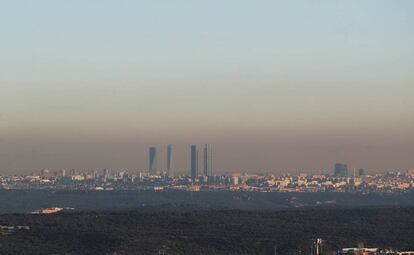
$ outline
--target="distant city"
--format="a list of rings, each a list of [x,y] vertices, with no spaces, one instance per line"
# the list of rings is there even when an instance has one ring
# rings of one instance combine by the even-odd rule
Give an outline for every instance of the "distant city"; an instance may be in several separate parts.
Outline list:
[[[406,192],[414,190],[414,170],[398,171],[391,171],[380,174],[370,175],[363,169],[349,171],[347,164],[339,163],[334,165],[331,173],[323,174],[309,174],[302,172],[295,175],[291,174],[257,174],[243,173],[215,174],[213,168],[213,150],[211,144],[204,144],[203,149],[203,157],[202,172],[199,171],[199,150],[197,145],[191,145],[190,156],[190,168],[188,174],[180,175],[175,174],[173,159],[173,145],[167,145],[166,170],[160,170],[158,166],[158,152],[157,147],[151,146],[148,150],[148,169],[141,171],[103,169],[99,170],[81,171],[76,169],[52,171],[48,169],[43,169],[39,172],[25,175],[0,176],[0,188],[5,189],[56,189],[79,190],[142,190],[165,191],[172,190],[195,191],[213,191],[226,190],[230,191],[273,192],[351,192],[362,193],[385,192]]]

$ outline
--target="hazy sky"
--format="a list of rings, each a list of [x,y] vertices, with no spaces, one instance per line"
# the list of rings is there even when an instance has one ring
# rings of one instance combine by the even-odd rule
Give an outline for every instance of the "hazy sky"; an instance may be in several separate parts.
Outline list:
[[[282,172],[298,170],[331,169],[335,162],[346,162],[352,167],[380,170],[414,168],[414,0],[302,0],[274,1],[212,0],[206,1],[48,0],[30,1],[0,1],[0,173],[25,172],[42,168],[110,168],[147,169],[147,147],[151,145],[164,146],[169,143],[175,144],[175,166],[183,171],[189,168],[188,144],[213,143],[215,169],[222,171],[269,171]]]

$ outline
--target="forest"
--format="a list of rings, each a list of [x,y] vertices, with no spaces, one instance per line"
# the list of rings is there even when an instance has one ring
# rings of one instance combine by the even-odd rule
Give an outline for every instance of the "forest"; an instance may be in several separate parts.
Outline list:
[[[365,208],[327,208],[268,210],[163,210],[152,208],[139,210],[59,213],[51,215],[7,214],[0,215],[0,226],[28,226],[29,228],[10,233],[0,233],[0,254],[153,254],[284,254],[311,254],[312,241],[316,238],[324,239],[323,254],[330,254],[342,247],[353,247],[363,243],[366,247],[395,248],[405,250],[414,249],[414,208],[408,207],[367,207]]]

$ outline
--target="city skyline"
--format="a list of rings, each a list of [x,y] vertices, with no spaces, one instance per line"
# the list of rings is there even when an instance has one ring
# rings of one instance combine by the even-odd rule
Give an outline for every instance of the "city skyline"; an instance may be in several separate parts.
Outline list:
[[[284,171],[328,169],[336,162],[347,162],[351,166],[379,171],[394,169],[408,169],[414,167],[414,85],[414,29],[414,2],[407,0],[396,1],[374,0],[326,1],[322,0],[294,2],[264,0],[261,4],[237,0],[200,2],[180,1],[176,3],[125,0],[121,3],[109,1],[94,2],[45,0],[38,3],[7,1],[0,3],[0,28],[2,32],[0,67],[0,173],[25,173],[40,168],[95,169],[108,168],[147,169],[147,149],[149,145],[174,144],[174,168],[189,169],[188,144],[214,144],[214,167],[219,171]],[[165,164],[165,152],[158,151],[158,164]]]
[[[414,0],[308,0],[288,1],[210,0],[206,1],[100,0],[49,0],[33,1],[0,1],[0,200],[0,253],[11,254],[206,254],[401,255],[414,255],[414,59]]]
[[[109,169],[116,170],[143,171],[147,171],[154,175],[158,172],[166,172],[172,175],[190,175],[193,169],[192,162],[192,149],[195,145],[195,160],[194,164],[197,175],[205,175],[206,171],[214,174],[237,173],[242,172],[256,174],[267,173],[282,174],[289,173],[296,174],[300,173],[325,174],[338,171],[337,175],[343,176],[352,174],[348,168],[357,171],[366,171],[372,174],[377,173],[383,173],[389,171],[404,171],[414,168],[409,166],[403,168],[395,166],[391,166],[387,168],[375,168],[359,163],[356,159],[345,160],[330,159],[326,161],[321,165],[314,167],[311,165],[291,164],[297,167],[288,168],[284,168],[277,164],[267,168],[249,168],[245,167],[235,168],[227,168],[213,165],[213,159],[212,144],[202,143],[202,152],[200,156],[197,144],[178,144],[151,145],[139,150],[128,152],[135,158],[142,158],[142,160],[135,161],[133,165],[127,167],[121,164],[117,165],[113,161],[105,160],[101,163],[93,166],[76,166],[76,164],[61,165],[43,164],[39,167],[33,167],[25,169],[2,171],[0,174],[27,174],[40,169],[51,169],[55,170],[66,169],[91,170]],[[222,154],[223,149],[219,147],[215,146],[215,161],[229,156],[227,154]],[[350,164],[337,163],[339,162],[346,162]],[[65,155],[58,155],[59,158]],[[243,160],[241,158],[236,160]]]
[[[186,167],[178,168],[174,168],[173,148],[176,147],[172,144],[167,144],[160,147],[152,145],[147,148],[147,158],[146,163],[147,167],[142,168],[138,167],[126,168],[122,168],[118,167],[110,168],[105,167],[101,168],[78,168],[80,169],[63,167],[55,168],[46,167],[40,168],[41,172],[46,171],[48,172],[53,171],[56,173],[66,172],[66,169],[70,169],[70,172],[85,171],[101,171],[107,173],[111,170],[121,172],[127,171],[130,173],[137,171],[141,173],[147,172],[150,176],[155,176],[165,174],[169,176],[188,176],[194,179],[201,176],[210,176],[226,174],[238,174],[242,173],[249,174],[274,174],[278,175],[283,174],[314,174],[331,175],[337,177],[353,177],[363,175],[366,173],[373,174],[377,173],[381,174],[389,172],[399,172],[412,171],[412,167],[404,169],[393,167],[385,170],[369,169],[364,168],[360,165],[352,165],[353,172],[348,168],[348,164],[335,161],[331,161],[333,165],[325,168],[316,168],[312,169],[308,168],[280,169],[271,169],[251,170],[239,169],[235,170],[223,169],[215,169],[213,166],[213,152],[211,144],[203,144],[202,154],[199,155],[198,145],[192,144],[185,146],[185,154],[177,159],[187,161]],[[31,169],[30,172],[34,173],[40,169]],[[159,164],[158,161],[165,162],[165,164]],[[29,170],[21,173],[28,174]],[[200,156],[202,163],[200,167]]]

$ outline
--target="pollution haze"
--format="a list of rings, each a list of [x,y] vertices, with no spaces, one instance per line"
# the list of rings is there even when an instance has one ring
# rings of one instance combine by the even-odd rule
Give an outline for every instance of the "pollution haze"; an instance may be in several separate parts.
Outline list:
[[[373,173],[388,170],[406,170],[414,167],[414,2],[409,0],[389,1],[382,0],[314,1],[149,1],[65,1],[47,0],[34,2],[17,0],[0,2],[0,173],[26,173],[43,168],[90,169],[103,168],[141,170],[148,168],[147,149],[153,145],[159,148],[159,167],[165,167],[166,144],[174,144],[174,167],[180,173],[189,173],[189,144],[213,144],[214,172],[255,172],[331,171],[335,162],[343,162],[354,168],[364,168]]]

